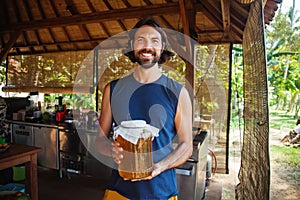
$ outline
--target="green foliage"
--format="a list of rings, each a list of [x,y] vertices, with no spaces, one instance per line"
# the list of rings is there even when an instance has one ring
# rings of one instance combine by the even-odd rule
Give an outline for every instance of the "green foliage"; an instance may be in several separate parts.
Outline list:
[[[72,85],[79,69],[81,67],[87,53],[79,50],[78,52],[74,52],[52,53],[39,55],[19,56],[14,56],[9,58],[8,71],[8,85],[27,86],[50,87],[63,87]]]
[[[280,9],[276,15],[275,19],[266,30],[267,41],[266,45],[267,55],[268,77],[270,88],[270,95],[269,97],[271,105],[277,104],[277,109],[281,108],[287,110],[295,112],[295,115],[298,115],[298,104],[299,100],[300,70],[299,58],[300,52],[300,42],[299,21],[300,17],[294,11],[293,7],[291,7],[288,13],[282,13]]]
[[[6,83],[6,62],[2,62],[0,66],[0,85],[2,83]]]
[[[236,128],[242,126],[244,123],[242,116],[243,114],[243,66],[243,58],[242,49],[241,45],[235,45],[233,46],[232,55],[232,72],[231,87],[232,91],[231,96],[232,101],[231,104],[231,113],[230,124],[232,128]]]
[[[93,94],[65,94],[59,95],[61,94],[48,94],[44,95],[44,102],[47,107],[47,109],[54,111],[55,107],[54,109],[55,104],[58,105],[58,97],[61,96],[63,97],[63,104],[66,104],[66,107],[69,108],[77,110],[81,110],[90,109],[95,110],[96,108],[95,99],[95,95]]]

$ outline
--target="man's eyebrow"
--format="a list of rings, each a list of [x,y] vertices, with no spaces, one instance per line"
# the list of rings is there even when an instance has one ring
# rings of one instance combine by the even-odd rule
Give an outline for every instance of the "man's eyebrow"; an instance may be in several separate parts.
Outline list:
[[[153,37],[150,39],[156,39],[160,40],[160,37]]]
[[[157,37],[155,36],[150,38],[153,40],[153,39],[157,40],[161,40],[160,37]],[[138,37],[137,35],[135,39],[144,38],[146,37],[140,35]]]

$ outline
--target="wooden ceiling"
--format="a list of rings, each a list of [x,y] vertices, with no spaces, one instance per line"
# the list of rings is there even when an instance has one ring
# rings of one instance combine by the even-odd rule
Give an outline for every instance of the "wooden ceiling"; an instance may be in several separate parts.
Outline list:
[[[4,60],[7,55],[23,55],[67,51],[90,50],[106,39],[132,28],[139,19],[148,16],[152,16],[165,28],[179,31],[194,38],[199,44],[224,43],[241,43],[243,39],[243,32],[247,20],[250,7],[252,0],[1,0],[0,9],[0,60]],[[268,2],[274,3],[275,0],[268,0]]]

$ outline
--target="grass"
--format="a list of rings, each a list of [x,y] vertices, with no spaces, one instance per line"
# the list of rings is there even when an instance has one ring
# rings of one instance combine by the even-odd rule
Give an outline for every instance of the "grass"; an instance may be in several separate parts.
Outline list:
[[[300,188],[300,181],[299,183],[300,177],[300,148],[296,147],[284,146],[277,146],[274,145],[270,146],[270,151],[271,163],[275,163],[279,165],[281,167],[275,169],[274,173],[277,173],[280,177],[288,182],[292,185],[298,188]]]
[[[300,148],[292,146],[284,146],[270,145],[270,156],[271,162],[276,162],[274,163],[279,164],[281,169],[277,170],[283,170],[277,172],[281,177],[289,182],[293,183],[296,187],[300,188],[300,182],[298,181],[300,178]],[[270,128],[278,129],[280,130],[284,129],[289,130],[295,127],[297,119],[291,114],[284,111],[276,110],[270,110]]]
[[[270,153],[272,156],[272,160],[282,165],[287,165],[294,168],[300,168],[300,150],[298,147],[280,146],[271,145],[270,148]]]
[[[296,167],[300,168],[300,148],[287,146],[279,146],[271,145],[270,148],[270,153],[274,159],[274,161],[279,163],[282,164],[286,164],[292,167]],[[280,129],[280,131],[283,127],[288,128],[288,130],[294,128],[296,124],[296,120],[293,115],[281,110],[270,110],[270,128]]]
[[[278,129],[282,129],[282,127],[294,127],[297,119],[295,118],[294,118],[293,114],[287,113],[286,111],[278,110],[270,110],[270,128]]]

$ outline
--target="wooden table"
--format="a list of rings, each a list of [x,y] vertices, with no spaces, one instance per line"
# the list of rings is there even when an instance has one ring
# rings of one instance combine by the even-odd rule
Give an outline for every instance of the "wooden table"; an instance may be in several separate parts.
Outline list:
[[[37,167],[37,153],[41,151],[42,151],[42,149],[36,147],[24,145],[14,144],[12,144],[8,150],[0,153],[0,170],[15,166],[21,164],[25,164],[26,170],[26,179],[25,190],[30,196],[32,200],[38,200],[38,188]]]

